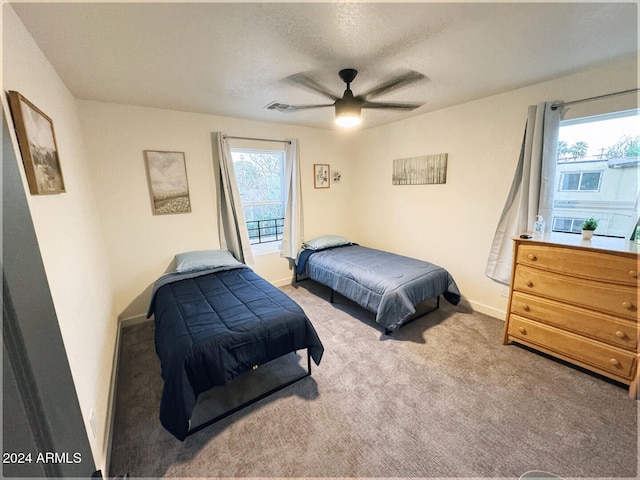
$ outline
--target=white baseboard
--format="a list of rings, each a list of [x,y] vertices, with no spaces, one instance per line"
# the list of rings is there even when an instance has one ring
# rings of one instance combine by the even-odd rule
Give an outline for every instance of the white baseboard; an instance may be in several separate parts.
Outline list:
[[[466,306],[474,311],[485,314],[498,319],[504,321],[506,317],[506,311],[477,302],[468,300],[463,298],[460,303],[465,306]]]
[[[106,433],[105,431],[106,445],[105,472],[102,474],[106,476],[110,470],[110,461],[112,448],[114,421],[115,423],[115,406],[117,391],[120,352],[122,333],[122,329],[131,326],[152,320],[146,318],[146,314],[140,314],[124,318],[119,319],[116,335],[116,344],[114,350],[114,357],[112,365],[112,370],[106,418]]]
[[[121,340],[121,335],[122,325],[119,321],[116,333],[116,340],[114,350],[114,356],[112,364],[112,369],[106,417],[106,430],[105,434],[106,442],[106,451],[103,478],[109,476],[113,434],[113,430],[115,419],[115,407],[119,359]]]
[[[286,278],[270,282],[273,285],[277,287],[281,287],[289,285],[293,284],[292,283],[292,277],[288,277]]]
[[[143,323],[147,321],[151,321],[151,319],[146,318],[146,313],[140,313],[142,314],[133,315],[125,318],[121,318],[119,322],[121,328],[124,328]]]

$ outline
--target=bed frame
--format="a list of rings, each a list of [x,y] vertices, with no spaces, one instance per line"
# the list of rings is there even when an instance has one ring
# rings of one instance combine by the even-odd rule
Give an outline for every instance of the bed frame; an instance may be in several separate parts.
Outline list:
[[[280,391],[310,376],[311,376],[311,355],[309,350],[307,347],[307,369],[305,373],[271,389],[251,399],[216,416],[215,417],[189,429],[186,435],[188,437],[234,414]],[[255,365],[252,370],[256,370],[259,366]]]

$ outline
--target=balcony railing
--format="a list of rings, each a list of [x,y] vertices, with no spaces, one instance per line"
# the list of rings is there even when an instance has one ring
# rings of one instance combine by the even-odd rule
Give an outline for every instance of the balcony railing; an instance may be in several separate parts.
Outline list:
[[[284,218],[260,220],[247,221],[247,227],[251,244],[259,244],[273,242],[282,240]]]

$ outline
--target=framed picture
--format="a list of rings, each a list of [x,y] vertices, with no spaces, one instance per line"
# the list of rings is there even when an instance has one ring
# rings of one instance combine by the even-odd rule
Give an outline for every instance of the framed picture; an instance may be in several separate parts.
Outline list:
[[[329,180],[330,169],[328,164],[314,164],[314,188],[330,188],[330,178]]]
[[[341,171],[335,170],[332,171],[331,179],[332,177],[331,183],[341,183],[342,177]]]
[[[29,187],[31,194],[56,194],[65,192],[65,188],[54,131],[52,120],[17,91],[8,91],[8,97],[17,137]]]
[[[448,153],[427,155],[416,157],[397,159],[393,160],[392,185],[414,185],[437,184],[445,184],[446,180]]]
[[[178,152],[144,150],[153,214],[157,215],[185,213],[191,212],[191,208],[184,152]]]

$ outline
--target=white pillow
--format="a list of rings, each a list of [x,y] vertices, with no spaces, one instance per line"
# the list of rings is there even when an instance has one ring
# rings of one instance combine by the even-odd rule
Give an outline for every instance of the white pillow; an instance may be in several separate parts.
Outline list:
[[[180,253],[175,256],[176,268],[176,272],[185,272],[208,269],[226,266],[234,266],[242,263],[236,260],[230,252],[226,250],[202,250]]]
[[[302,244],[303,249],[315,250],[319,250],[337,246],[348,245],[351,243],[346,237],[338,235],[324,235],[310,240],[306,241]]]

